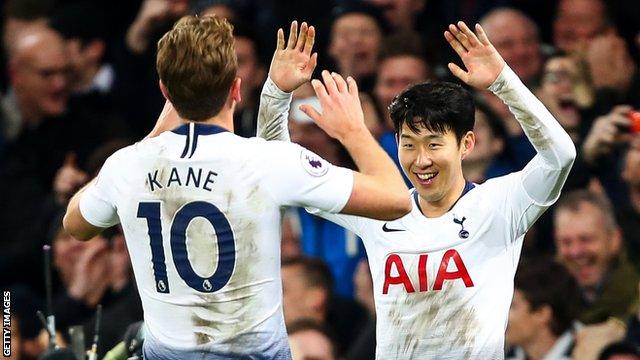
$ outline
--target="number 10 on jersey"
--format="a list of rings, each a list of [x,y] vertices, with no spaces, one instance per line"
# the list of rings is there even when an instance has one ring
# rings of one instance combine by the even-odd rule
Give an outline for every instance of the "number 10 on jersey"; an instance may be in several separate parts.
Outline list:
[[[189,202],[176,212],[170,229],[170,247],[173,260],[179,276],[183,279],[188,286],[200,292],[211,293],[219,290],[226,285],[232,274],[235,264],[235,240],[230,224],[222,212],[213,204],[201,201]],[[216,234],[218,248],[217,269],[211,276],[206,278],[198,275],[193,268],[188,256],[186,241],[186,233],[190,222],[197,217],[202,217],[209,221],[213,227]],[[157,292],[164,293],[170,293],[170,285],[168,281],[162,231],[161,202],[139,202],[137,217],[146,219],[150,240],[153,270]],[[191,241],[208,241],[204,238],[196,238]]]

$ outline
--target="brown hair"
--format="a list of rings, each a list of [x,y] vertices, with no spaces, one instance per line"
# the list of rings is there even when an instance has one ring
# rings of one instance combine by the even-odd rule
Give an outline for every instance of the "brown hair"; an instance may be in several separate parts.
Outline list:
[[[575,190],[563,196],[557,203],[554,214],[556,214],[563,210],[573,212],[577,212],[582,204],[590,204],[599,210],[602,215],[608,230],[612,230],[617,228],[617,224],[612,205],[608,198],[603,194],[596,193],[586,190]]]
[[[167,89],[169,98],[178,113],[182,118],[194,121],[201,121],[214,116],[220,112],[228,96],[237,71],[237,62],[231,24],[225,19],[212,16],[199,17],[193,16],[185,16],[178,21],[170,31],[166,33],[158,43],[157,60],[156,64],[159,77]]]

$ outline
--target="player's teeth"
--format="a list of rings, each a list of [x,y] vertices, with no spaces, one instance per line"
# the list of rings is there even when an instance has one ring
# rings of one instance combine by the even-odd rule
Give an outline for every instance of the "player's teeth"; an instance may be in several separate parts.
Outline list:
[[[423,180],[428,180],[434,177],[436,175],[434,174],[417,174],[418,177]]]

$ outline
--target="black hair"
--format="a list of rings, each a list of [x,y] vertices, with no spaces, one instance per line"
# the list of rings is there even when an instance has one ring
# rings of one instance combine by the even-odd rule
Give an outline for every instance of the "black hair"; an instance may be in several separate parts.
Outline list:
[[[358,2],[350,2],[334,7],[331,14],[332,26],[341,17],[350,14],[356,13],[366,15],[372,18],[377,24],[383,36],[390,33],[390,27],[379,8],[370,4]]]
[[[404,123],[414,132],[419,132],[419,127],[438,133],[453,132],[459,142],[468,131],[472,131],[475,123],[475,103],[471,93],[458,84],[447,82],[427,82],[410,86],[397,96],[389,107],[390,116],[394,124],[395,130],[398,135]]]
[[[69,39],[78,38],[85,45],[92,41],[97,40],[107,41],[109,37],[109,21],[107,16],[105,16],[106,8],[97,2],[84,0],[70,3],[56,10],[51,17],[50,26],[61,34],[64,38]]]
[[[505,126],[503,122],[493,109],[492,110],[486,102],[481,98],[475,98],[476,102],[475,101],[476,110],[484,114],[493,136],[503,140],[504,142],[508,137],[508,133]]]
[[[637,346],[631,343],[622,341],[624,342],[619,342],[613,343],[604,348],[601,352],[598,358],[600,360],[607,360],[617,355],[633,355],[640,358],[640,351]]]
[[[577,314],[575,308],[580,305],[578,287],[574,279],[563,266],[554,261],[544,258],[525,259],[514,277],[514,287],[521,292],[529,303],[531,310],[536,310],[545,305],[549,306],[553,312],[550,326],[551,330],[557,337],[570,328]]]

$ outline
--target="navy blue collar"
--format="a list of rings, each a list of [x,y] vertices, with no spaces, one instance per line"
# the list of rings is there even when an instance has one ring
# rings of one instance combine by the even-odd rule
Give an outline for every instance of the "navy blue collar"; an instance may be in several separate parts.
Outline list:
[[[194,135],[210,135],[224,132],[228,132],[228,130],[218,125],[207,124],[203,124],[191,122],[187,123],[181,125],[175,129],[171,130],[172,132],[181,135],[188,135],[189,129],[190,124],[193,124],[194,128]]]
[[[463,190],[463,191],[459,197],[449,209],[448,211],[449,211],[456,205],[459,200],[471,190],[475,187],[475,184],[469,181],[465,181],[465,186]],[[414,200],[418,208],[423,215],[424,213],[420,207],[418,195],[419,197],[419,195],[416,189],[414,187],[413,196]]]

